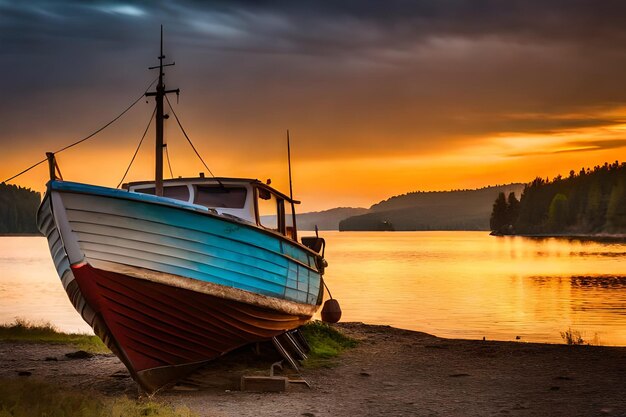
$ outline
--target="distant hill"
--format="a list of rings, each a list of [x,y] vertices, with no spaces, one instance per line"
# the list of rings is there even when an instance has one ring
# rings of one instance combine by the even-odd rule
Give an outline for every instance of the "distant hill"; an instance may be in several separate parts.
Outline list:
[[[369,209],[363,208],[340,207],[323,211],[303,213],[297,215],[297,225],[299,230],[314,230],[316,224],[320,230],[338,230],[340,221],[349,217],[367,213]]]
[[[35,234],[39,233],[36,223],[36,214],[41,198],[40,193],[24,188],[13,185],[9,185],[4,183],[0,183],[0,234]]]
[[[472,190],[439,191],[431,192],[413,192],[393,197],[373,205],[366,214],[349,217],[339,223],[339,230],[346,231],[375,230],[485,230],[490,230],[489,222],[494,200],[501,192],[507,194],[513,192],[520,196],[525,184],[515,183],[513,184],[493,186]]]

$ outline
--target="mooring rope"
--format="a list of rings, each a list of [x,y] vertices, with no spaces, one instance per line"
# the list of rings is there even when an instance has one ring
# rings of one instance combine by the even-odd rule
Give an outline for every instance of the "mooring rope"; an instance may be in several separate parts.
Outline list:
[[[321,280],[328,293],[330,297],[330,299],[334,299],[333,298],[328,286],[327,285],[323,277],[321,277]]]

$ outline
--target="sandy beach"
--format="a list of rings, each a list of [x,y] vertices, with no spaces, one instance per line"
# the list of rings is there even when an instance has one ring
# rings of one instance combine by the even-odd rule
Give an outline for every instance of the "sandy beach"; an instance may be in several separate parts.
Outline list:
[[[505,416],[626,416],[626,348],[591,346],[578,346],[444,339],[423,333],[357,323],[344,323],[337,326],[342,332],[360,341],[358,346],[345,352],[329,367],[304,368],[302,375],[311,385],[291,384],[285,393],[251,393],[236,390],[237,380],[245,370],[233,364],[234,357],[208,367],[196,375],[196,387],[187,385],[157,393],[155,398],[176,404],[184,404],[202,416]],[[77,350],[69,346],[61,345],[0,342],[0,377],[35,379],[82,391],[88,390],[97,395],[138,397],[137,387],[120,361],[112,355],[97,355],[87,358],[69,358],[64,356]]]

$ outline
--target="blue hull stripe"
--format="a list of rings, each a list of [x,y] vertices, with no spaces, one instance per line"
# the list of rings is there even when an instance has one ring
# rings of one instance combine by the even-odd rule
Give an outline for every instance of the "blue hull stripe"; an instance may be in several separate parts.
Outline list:
[[[197,209],[190,205],[153,196],[71,183],[52,182],[50,188],[73,192],[61,194],[71,228],[75,233],[81,249],[87,258],[149,269],[249,291],[260,294],[308,304],[316,304],[321,282],[312,255],[299,247],[260,230],[255,226],[225,220]]]

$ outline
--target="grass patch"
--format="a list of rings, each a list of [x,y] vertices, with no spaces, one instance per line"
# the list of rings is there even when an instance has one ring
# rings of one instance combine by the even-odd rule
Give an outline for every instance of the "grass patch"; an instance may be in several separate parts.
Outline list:
[[[136,401],[124,397],[112,398],[103,398],[87,393],[62,390],[61,388],[37,381],[15,380],[0,380],[0,417],[130,417],[151,416],[174,417],[193,417],[197,415],[191,412],[187,407],[174,407],[168,404],[154,401]]]
[[[61,332],[49,322],[39,323],[30,322],[23,319],[17,318],[14,323],[0,325],[0,340],[5,341],[9,341],[41,343],[71,344],[79,349],[94,353],[109,353],[109,350],[97,336],[82,334],[70,334]]]
[[[356,347],[357,341],[341,333],[340,331],[321,321],[313,321],[302,327],[301,330],[311,348],[305,365],[310,367],[327,366],[332,366],[332,359],[337,357],[340,353],[346,349]]]
[[[573,329],[569,328],[565,331],[564,332],[560,332],[561,336],[565,342],[569,345],[582,345],[589,344],[583,338],[580,332],[576,330],[571,330]]]

